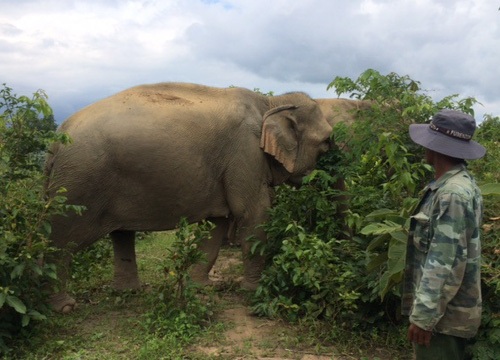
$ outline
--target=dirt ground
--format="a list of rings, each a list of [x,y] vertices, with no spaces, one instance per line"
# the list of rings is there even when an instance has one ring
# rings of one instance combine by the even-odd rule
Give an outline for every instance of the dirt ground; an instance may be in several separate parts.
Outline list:
[[[293,342],[293,333],[291,326],[281,321],[260,318],[251,314],[250,308],[241,302],[245,301],[235,292],[222,292],[221,295],[227,304],[218,319],[228,325],[229,330],[223,335],[223,342],[215,344],[196,346],[193,350],[217,357],[235,359],[290,360],[321,360],[334,359],[338,360],[351,359],[394,359],[383,349],[374,349],[371,355],[359,357],[353,354],[340,354],[334,347],[316,346],[316,347],[293,344],[293,349],[287,348],[287,343]],[[241,264],[238,251],[230,249],[222,251],[210,275],[212,280],[225,286],[239,283],[241,279],[236,270]]]
[[[290,350],[279,346],[279,340],[280,332],[283,336],[286,332],[286,325],[278,321],[260,318],[252,315],[248,306],[242,304],[243,298],[232,292],[221,292],[220,296],[224,297],[224,301],[228,304],[219,316],[218,320],[228,324],[229,329],[224,335],[222,344],[197,346],[194,350],[213,356],[230,357],[234,359],[254,359],[277,360],[299,359],[304,360],[315,360],[332,359],[332,355],[314,355]],[[224,288],[233,284],[237,285],[242,279],[237,270],[241,266],[240,253],[234,249],[222,250],[210,274],[210,279]],[[342,359],[340,356],[334,359]]]

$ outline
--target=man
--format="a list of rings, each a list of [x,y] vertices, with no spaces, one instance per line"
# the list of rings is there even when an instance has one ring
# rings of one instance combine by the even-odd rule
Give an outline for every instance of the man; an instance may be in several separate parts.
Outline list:
[[[474,180],[467,170],[465,161],[483,157],[486,151],[484,147],[471,139],[476,127],[475,119],[471,116],[455,110],[441,110],[432,119],[430,124],[411,124],[409,130],[411,139],[426,149],[426,161],[435,169],[435,179],[424,190],[424,194],[411,219],[406,258],[406,264],[402,298],[402,313],[409,316],[410,324],[407,337],[414,345],[415,358],[419,360],[426,359],[464,359],[466,339],[475,336],[480,325],[481,311],[480,266],[480,228],[483,207],[481,194]]]

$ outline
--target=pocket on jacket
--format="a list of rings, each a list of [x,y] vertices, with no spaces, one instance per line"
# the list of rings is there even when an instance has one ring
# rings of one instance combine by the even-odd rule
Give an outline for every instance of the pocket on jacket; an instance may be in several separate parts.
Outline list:
[[[413,240],[415,248],[423,253],[427,253],[429,249],[430,239],[430,219],[427,215],[422,212],[420,212],[412,216],[415,221],[415,227],[413,235]]]

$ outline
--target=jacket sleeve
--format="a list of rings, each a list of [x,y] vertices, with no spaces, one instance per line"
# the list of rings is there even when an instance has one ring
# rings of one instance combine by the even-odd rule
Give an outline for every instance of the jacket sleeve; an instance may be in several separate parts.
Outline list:
[[[467,222],[468,211],[467,206],[468,200],[454,193],[437,194],[433,205],[431,219],[431,233],[428,251],[422,272],[422,276],[419,286],[416,290],[414,302],[410,316],[410,322],[427,331],[432,331],[444,314],[448,303],[457,293],[462,283],[467,263]]]

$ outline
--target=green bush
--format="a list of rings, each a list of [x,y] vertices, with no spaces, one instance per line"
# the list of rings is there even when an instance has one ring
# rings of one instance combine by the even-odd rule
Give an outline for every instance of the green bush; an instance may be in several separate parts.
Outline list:
[[[204,253],[199,250],[199,242],[209,236],[214,226],[211,222],[205,222],[198,224],[188,224],[186,218],[182,218],[175,234],[175,240],[168,250],[169,255],[161,270],[166,279],[152,295],[150,310],[145,316],[145,328],[156,336],[154,337],[176,338],[180,344],[188,343],[191,338],[197,335],[208,322],[213,314],[214,303],[207,289],[201,289],[191,281],[188,270],[194,264],[204,260]]]
[[[264,274],[255,296],[259,299],[253,310],[256,314],[282,318],[295,322],[305,317],[312,319],[333,319],[338,322],[347,321],[357,312],[357,301],[361,296],[361,282],[357,275],[359,264],[363,259],[361,255],[350,251],[355,249],[348,240],[340,240],[332,239],[325,241],[317,237],[314,233],[310,234],[297,224],[292,223],[287,226],[286,235],[282,242],[279,252],[273,259],[272,265]],[[340,258],[347,253],[351,256]]]
[[[48,238],[51,230],[49,219],[55,214],[62,214],[79,208],[65,205],[64,190],[49,200],[44,193],[44,177],[42,173],[43,155],[51,142],[58,141],[67,142],[69,138],[54,131],[55,126],[46,95],[41,91],[36,92],[32,98],[14,95],[11,89],[4,84],[0,92],[0,234],[0,246],[0,353],[9,351],[8,340],[15,335],[29,333],[31,320],[43,320],[48,311],[46,301],[48,286],[56,277],[54,265],[43,262],[44,257],[55,250],[50,246]]]
[[[483,222],[482,253],[482,276],[483,286],[482,290],[483,302],[483,311],[482,322],[477,339],[472,348],[475,359],[496,359],[500,351],[500,300],[500,251],[500,142],[500,117],[486,116],[477,131],[475,139],[487,148],[487,153],[484,158],[470,163],[469,167],[483,185],[481,187],[483,194],[485,209]]]
[[[380,330],[400,323],[399,304],[399,285],[403,270],[409,216],[419,198],[419,192],[432,177],[431,167],[423,163],[423,150],[409,139],[408,128],[411,123],[423,123],[441,108],[450,108],[473,114],[472,106],[478,102],[473,98],[460,99],[458,95],[448,96],[436,102],[421,89],[419,82],[393,73],[384,76],[374,70],[367,70],[355,80],[337,77],[330,85],[338,95],[346,93],[357,99],[371,102],[371,109],[357,112],[357,120],[349,127],[344,124],[337,124],[333,132],[338,143],[342,143],[347,151],[334,150],[321,159],[319,167],[301,189],[292,189],[285,186],[278,188],[275,207],[270,212],[270,221],[264,226],[269,236],[268,244],[255,243],[255,251],[262,251],[268,256],[269,262],[254,300],[254,310],[260,315],[277,316],[291,320],[324,318],[334,327],[347,327],[351,329],[369,329],[374,323]],[[483,267],[485,319],[478,341],[490,349],[498,343],[498,293],[499,282],[498,263],[498,231],[485,231],[483,244],[485,263]],[[471,163],[470,168],[480,185],[498,182],[500,164],[498,119],[488,116],[477,130],[476,139],[489,149],[486,159]],[[340,195],[348,196],[348,210],[345,217],[340,217],[352,230],[352,239],[345,242],[345,229],[335,209]],[[486,217],[485,225],[491,229],[498,224],[498,202],[485,197]],[[340,193],[334,189],[337,175],[344,177],[346,192]]]

